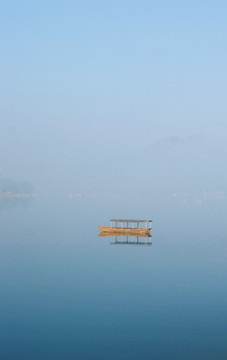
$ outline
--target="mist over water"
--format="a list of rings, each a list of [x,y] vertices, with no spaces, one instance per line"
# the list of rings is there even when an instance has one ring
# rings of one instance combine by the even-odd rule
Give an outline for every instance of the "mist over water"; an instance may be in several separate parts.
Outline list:
[[[226,1],[158,1],[73,1],[49,0],[9,2],[0,0],[0,230],[0,359],[47,360],[101,359],[164,360],[227,360],[226,335],[227,317],[226,298],[226,237],[227,184],[226,61]],[[112,238],[98,236],[98,225],[108,225],[111,218],[136,219],[153,219],[151,245],[123,244],[111,244]]]
[[[107,201],[97,199],[60,197],[56,198],[41,197],[33,199],[28,205],[2,206],[0,220],[2,234],[0,243],[1,321],[1,357],[5,359],[21,358],[25,359],[72,359],[77,358],[88,359],[117,358],[121,359],[174,358],[224,359],[226,355],[226,289],[225,285],[227,252],[226,245],[225,213],[227,204],[225,200],[196,204],[181,204],[173,199],[156,203],[136,202],[134,208],[128,203],[114,199]],[[149,214],[153,221],[152,246],[120,245],[111,245],[111,239],[98,237],[98,225],[102,224],[107,225],[110,218],[117,214],[121,216],[137,214]]]

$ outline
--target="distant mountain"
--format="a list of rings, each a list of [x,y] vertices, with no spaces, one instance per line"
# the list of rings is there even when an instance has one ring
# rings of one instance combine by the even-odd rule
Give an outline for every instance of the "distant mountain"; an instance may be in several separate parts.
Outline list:
[[[164,192],[168,193],[181,191],[210,190],[215,191],[227,189],[227,170],[225,165],[225,161],[227,154],[227,143],[224,139],[204,133],[184,138],[175,136],[164,138],[146,147],[141,151],[132,156],[119,159],[107,166],[105,170],[105,175],[108,169],[108,182],[114,188],[119,191],[135,194],[135,192],[143,194],[157,192]]]
[[[33,185],[28,182],[21,182],[17,181],[7,178],[7,179],[0,177],[0,193],[19,194],[29,194],[33,192]]]

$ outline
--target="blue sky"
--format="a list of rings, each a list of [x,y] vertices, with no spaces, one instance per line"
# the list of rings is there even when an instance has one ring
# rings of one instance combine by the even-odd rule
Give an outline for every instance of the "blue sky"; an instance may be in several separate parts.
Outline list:
[[[32,152],[35,160],[42,157],[44,162],[45,154],[50,152],[52,161],[58,162],[63,147],[65,157],[75,153],[81,161],[92,153],[98,156],[130,151],[166,136],[175,135],[185,136],[200,132],[209,132],[227,136],[226,115],[226,41],[227,29],[226,14],[227,6],[225,1],[69,1],[0,1],[0,30],[1,42],[0,72],[1,77],[0,92],[0,139],[3,167],[2,171],[14,173],[16,156],[22,159],[27,156],[23,169],[24,172]]]

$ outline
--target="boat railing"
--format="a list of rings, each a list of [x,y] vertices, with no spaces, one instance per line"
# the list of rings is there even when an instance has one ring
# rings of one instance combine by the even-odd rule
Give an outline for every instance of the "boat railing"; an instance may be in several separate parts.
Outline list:
[[[141,223],[146,225],[145,226],[146,230],[147,228],[151,229],[152,224],[152,220],[139,220],[121,219],[110,219],[110,226],[113,227],[113,222],[115,222],[115,227],[118,227],[119,222],[122,225],[119,227],[124,228],[129,228],[130,230],[129,224],[131,224],[131,228],[134,228],[135,223],[136,224],[138,229]],[[127,227],[124,227],[124,224],[127,224]]]

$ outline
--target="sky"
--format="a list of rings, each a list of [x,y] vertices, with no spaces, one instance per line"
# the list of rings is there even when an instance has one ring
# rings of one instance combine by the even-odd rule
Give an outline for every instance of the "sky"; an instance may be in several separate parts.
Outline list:
[[[94,167],[97,159],[109,160],[115,156],[130,154],[164,137],[173,136],[187,136],[203,132],[227,137],[226,106],[226,93],[227,47],[226,42],[227,28],[226,15],[227,5],[225,1],[148,1],[144,0],[138,1],[79,1],[6,1],[0,0],[0,172],[2,176],[30,180],[34,183],[42,182],[42,177],[51,178],[72,176],[74,170],[78,173],[85,166]]]

